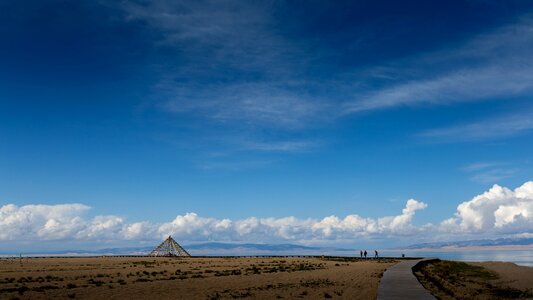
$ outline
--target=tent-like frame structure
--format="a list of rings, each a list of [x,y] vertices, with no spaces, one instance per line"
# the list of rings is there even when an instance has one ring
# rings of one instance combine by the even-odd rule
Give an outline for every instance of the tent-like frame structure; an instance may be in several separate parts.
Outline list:
[[[153,250],[152,250],[148,256],[153,256],[174,257],[190,257],[191,255],[182,247],[170,236],[169,237]]]

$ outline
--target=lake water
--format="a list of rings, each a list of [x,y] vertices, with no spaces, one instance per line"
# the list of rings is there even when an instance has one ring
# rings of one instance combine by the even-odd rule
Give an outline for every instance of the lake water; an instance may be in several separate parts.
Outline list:
[[[415,257],[435,257],[440,259],[462,261],[474,261],[478,262],[483,261],[499,261],[512,262],[518,265],[528,266],[533,267],[533,250],[461,250],[439,251],[419,251],[415,250],[395,251],[387,251],[385,250],[380,253],[380,256],[392,256],[399,257],[403,252],[406,256]]]
[[[450,260],[470,262],[500,261],[503,262],[512,262],[518,265],[533,267],[533,250],[463,250],[459,249],[449,250],[440,250],[426,251],[416,250],[379,250],[379,257],[401,257],[402,253],[407,257],[433,257],[445,260]],[[331,250],[333,251],[328,251],[310,252],[305,254],[310,255],[321,255],[344,256],[359,256],[359,251]],[[367,249],[368,253],[368,257],[374,257],[374,249]],[[289,253],[293,255],[303,254],[304,253]]]
[[[402,253],[407,257],[433,257],[445,260],[451,260],[471,262],[497,261],[508,262],[512,262],[518,265],[533,267],[533,250],[467,250],[456,249],[452,250],[440,250],[431,251],[409,250],[379,250],[379,257],[401,257]],[[251,251],[235,252],[234,250],[227,252],[219,251],[209,251],[203,252],[197,251],[190,254],[197,255],[263,255],[320,255],[343,256],[359,256],[359,250],[338,250],[284,251],[275,252],[265,251]],[[368,253],[368,257],[373,257],[374,253],[373,249],[367,249]]]

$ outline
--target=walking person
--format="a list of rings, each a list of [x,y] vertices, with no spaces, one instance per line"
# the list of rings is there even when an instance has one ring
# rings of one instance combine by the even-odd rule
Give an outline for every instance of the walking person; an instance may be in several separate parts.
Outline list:
[[[363,258],[363,252],[364,251],[360,250],[360,257]]]
[[[378,258],[378,252],[379,251],[375,250],[375,254],[374,258]]]
[[[365,249],[364,253],[364,257],[366,260],[367,256],[367,252]]]

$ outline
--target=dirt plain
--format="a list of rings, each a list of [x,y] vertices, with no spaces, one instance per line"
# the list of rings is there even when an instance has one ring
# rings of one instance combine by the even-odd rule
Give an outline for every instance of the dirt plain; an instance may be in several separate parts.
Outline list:
[[[0,299],[238,299],[242,298],[263,299],[293,299],[297,298],[318,299],[330,298],[349,299],[375,299],[380,278],[385,270],[396,262],[388,259],[372,260],[293,257],[221,258],[159,258],[137,257],[96,257],[91,258],[44,258],[0,259]]]
[[[468,263],[444,260],[425,263],[415,271],[415,274],[426,289],[439,299],[533,299],[533,268],[521,266],[507,262],[478,262]]]

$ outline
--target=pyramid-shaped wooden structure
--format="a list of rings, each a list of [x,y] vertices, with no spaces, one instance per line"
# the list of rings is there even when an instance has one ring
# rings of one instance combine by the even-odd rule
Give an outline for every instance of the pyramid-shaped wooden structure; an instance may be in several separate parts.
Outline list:
[[[191,255],[182,247],[170,236],[153,250],[151,252],[148,256],[155,256],[176,257],[190,257]]]

